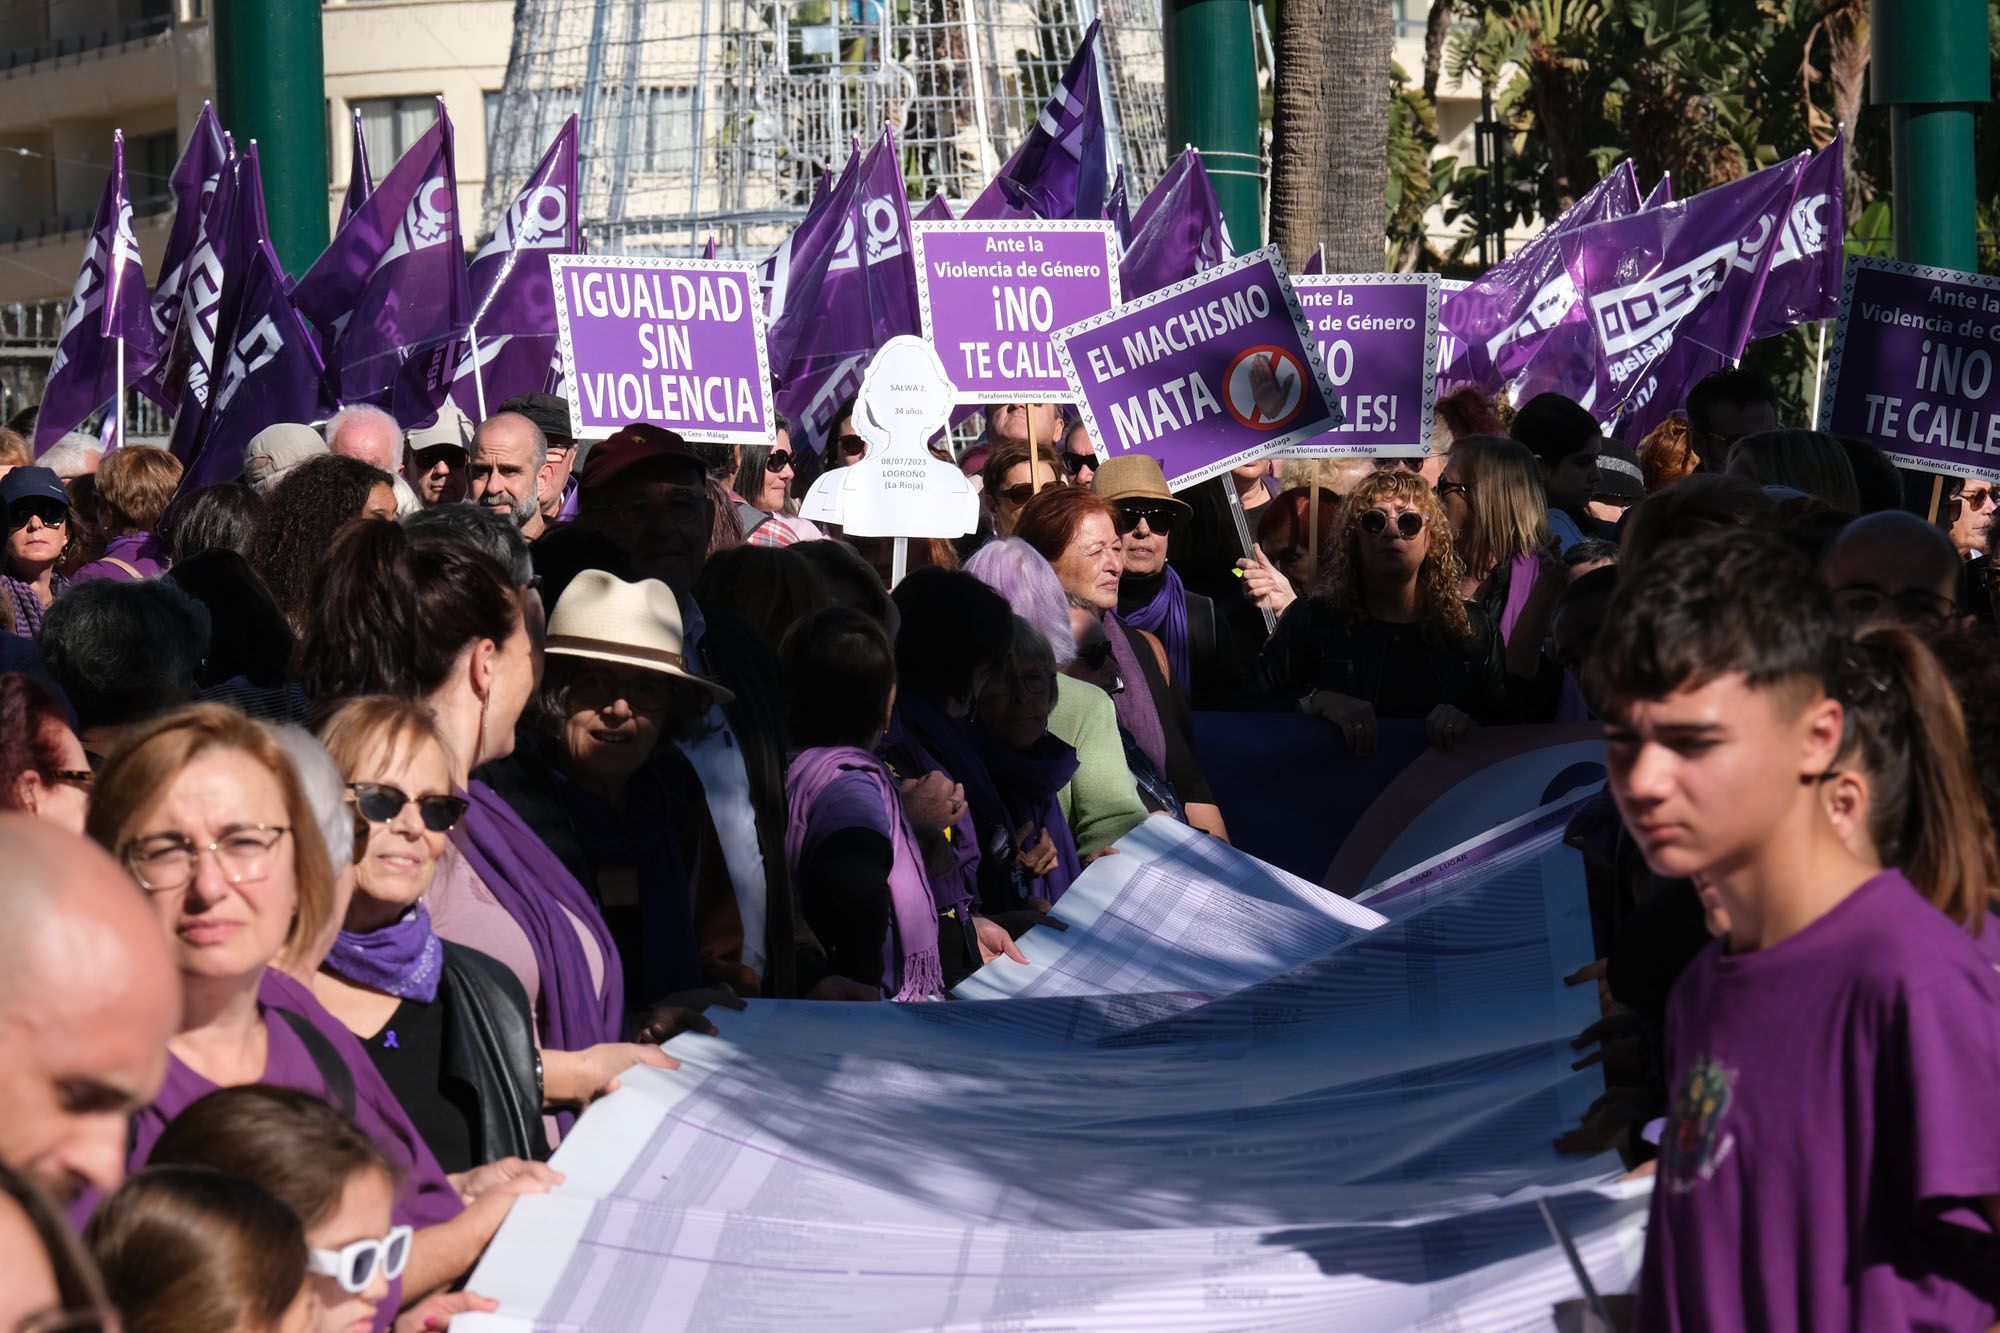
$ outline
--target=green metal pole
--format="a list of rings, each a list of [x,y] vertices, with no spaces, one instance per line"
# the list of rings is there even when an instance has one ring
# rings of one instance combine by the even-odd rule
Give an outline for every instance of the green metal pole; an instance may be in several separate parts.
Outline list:
[[[326,247],[329,237],[329,174],[326,143],[325,82],[320,0],[216,0],[212,22],[218,114],[239,145],[257,141],[272,242],[288,273],[301,275]]]
[[[1896,255],[1907,261],[1968,271],[1976,269],[1974,107],[1989,100],[1987,20],[1985,0],[1872,0],[1870,81],[1873,101],[1889,107],[1892,151],[1892,210]]]
[[[1189,144],[1201,152],[1237,251],[1252,251],[1263,243],[1263,173],[1259,132],[1259,100],[1249,0],[1162,0],[1168,147],[1175,152]]]

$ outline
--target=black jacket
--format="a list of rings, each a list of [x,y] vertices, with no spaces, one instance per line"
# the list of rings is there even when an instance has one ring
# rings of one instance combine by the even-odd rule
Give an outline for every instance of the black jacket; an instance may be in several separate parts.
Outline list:
[[[1440,643],[1426,637],[1418,626],[1392,624],[1371,618],[1351,621],[1325,599],[1308,596],[1288,607],[1256,663],[1255,689],[1265,698],[1296,700],[1317,689],[1368,701],[1382,717],[1424,718],[1438,704],[1451,704],[1483,724],[1514,721],[1515,701],[1510,699],[1504,646],[1494,621],[1478,603],[1465,604],[1473,635],[1467,644]]]
[[[438,999],[445,1007],[443,1074],[472,1088],[480,1111],[475,1126],[474,1161],[484,1163],[511,1156],[543,1161],[549,1154],[542,1121],[543,1080],[533,1016],[521,983],[508,968],[485,954],[446,941]]]

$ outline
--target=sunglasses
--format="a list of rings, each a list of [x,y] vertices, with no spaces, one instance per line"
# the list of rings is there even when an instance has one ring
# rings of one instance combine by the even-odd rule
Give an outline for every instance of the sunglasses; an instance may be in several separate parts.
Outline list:
[[[395,786],[377,783],[348,783],[347,788],[353,794],[356,808],[363,818],[372,823],[385,824],[397,817],[407,805],[416,804],[423,827],[434,833],[447,833],[453,829],[468,807],[466,799],[451,795],[432,795],[413,798]]]
[[[766,457],[765,468],[768,474],[776,474],[791,466],[793,462],[793,456],[788,450],[780,449],[775,449]]]
[[[1434,486],[1434,493],[1440,501],[1453,494],[1463,495],[1469,498],[1471,491],[1469,485],[1462,483],[1457,483],[1441,480]]]
[[[1065,468],[1072,477],[1079,476],[1086,468],[1095,469],[1099,464],[1099,459],[1095,453],[1080,454],[1065,452],[1059,456]]]
[[[1003,489],[998,492],[999,497],[1010,505],[1018,508],[1029,502],[1036,493],[1033,483],[1022,483],[1017,485]],[[1041,489],[1046,490],[1051,488],[1048,484]]]
[[[94,780],[94,774],[90,769],[82,770],[55,770],[51,776],[53,781],[78,786],[89,790]]]
[[[1414,539],[1425,527],[1425,517],[1413,511],[1405,510],[1394,514],[1393,521],[1400,539],[1405,540]],[[1392,521],[1391,515],[1383,509],[1369,509],[1360,514],[1358,524],[1362,531],[1371,536],[1378,536],[1386,530]]]
[[[45,527],[57,527],[67,523],[68,507],[53,500],[37,498],[27,498],[15,502],[8,510],[9,531],[25,527],[31,518],[39,518]]]
[[[867,451],[868,445],[864,438],[854,434],[847,434],[837,437],[835,443],[842,457],[855,458],[861,457]]]
[[[1117,506],[1118,515],[1116,529],[1120,536],[1133,532],[1142,522],[1156,535],[1165,535],[1171,532],[1178,521],[1178,511],[1166,505],[1152,505],[1129,503],[1122,503]]]
[[[1421,471],[1422,460],[1413,458],[1402,457],[1378,458],[1371,459],[1373,470],[1378,472],[1396,470]]]
[[[406,1267],[412,1246],[413,1228],[407,1224],[392,1228],[384,1238],[357,1240],[336,1251],[309,1249],[308,1271],[333,1278],[346,1291],[357,1294],[364,1292],[375,1279],[378,1269],[387,1280],[392,1281],[401,1276]]]
[[[1113,646],[1107,638],[1093,641],[1089,646],[1078,649],[1076,659],[1089,669],[1093,671],[1101,670],[1113,655]]]

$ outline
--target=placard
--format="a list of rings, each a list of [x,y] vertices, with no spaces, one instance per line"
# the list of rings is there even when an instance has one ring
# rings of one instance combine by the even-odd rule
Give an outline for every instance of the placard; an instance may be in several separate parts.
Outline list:
[[[681,258],[551,255],[558,326],[558,347],[575,439],[602,439],[633,421],[664,427],[696,442],[770,444],[774,441],[769,365],[755,263]]]
[[[1120,300],[1115,226],[1107,221],[923,221],[913,224],[913,243],[923,335],[933,343],[961,403],[1069,402],[1075,394],[1058,361],[1052,341],[1056,331],[1115,308]]]
[[[1429,454],[1437,381],[1440,280],[1434,273],[1295,276],[1292,280],[1345,419],[1341,426],[1286,451],[1288,456],[1314,457],[1364,456],[1421,458]]]
[[[1170,488],[1178,490],[1315,437],[1341,422],[1335,392],[1275,245],[1268,246],[1057,333],[1057,351],[1100,457],[1139,453],[1158,458]]]
[[[2000,481],[2000,278],[1871,258],[1850,258],[1845,272],[1839,317],[1819,424],[1822,431],[1871,439],[1901,467]]]

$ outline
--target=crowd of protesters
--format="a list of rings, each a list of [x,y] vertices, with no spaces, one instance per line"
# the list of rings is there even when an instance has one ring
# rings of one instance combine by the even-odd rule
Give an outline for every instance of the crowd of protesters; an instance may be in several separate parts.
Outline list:
[[[867,455],[844,410],[818,453],[781,423],[770,446],[701,446],[644,423],[584,446],[561,399],[541,393],[408,432],[372,407],[260,433],[239,482],[186,491],[171,453],[69,436],[38,460],[0,435],[6,543],[0,586],[0,1191],[0,1327],[250,1330],[424,1329],[491,1304],[462,1284],[516,1197],[560,1182],[545,1161],[585,1105],[752,998],[927,1001],[983,965],[1011,966],[1084,869],[1148,817],[1230,837],[1197,744],[1196,710],[1289,710],[1326,731],[1331,761],[1372,752],[1383,720],[1406,720],[1446,751],[1493,724],[1601,720],[1612,780],[1570,829],[1587,867],[1605,1019],[1588,1033],[1608,1091],[1559,1149],[1621,1152],[1659,1175],[1637,1315],[1642,1327],[1987,1327],[2000,1304],[2000,1153],[1986,1116],[2000,1100],[2000,1012],[1991,487],[1981,480],[1911,486],[1868,443],[1783,427],[1768,383],[1731,370],[1702,382],[1677,420],[1630,448],[1555,394],[1504,409],[1465,389],[1442,399],[1433,446],[1419,458],[1254,465],[1178,494],[1149,457],[1100,458],[1053,405],[996,405],[959,463],[981,482],[980,528],[960,541],[911,542],[909,575],[888,588],[889,546],[799,517],[808,479]]]

